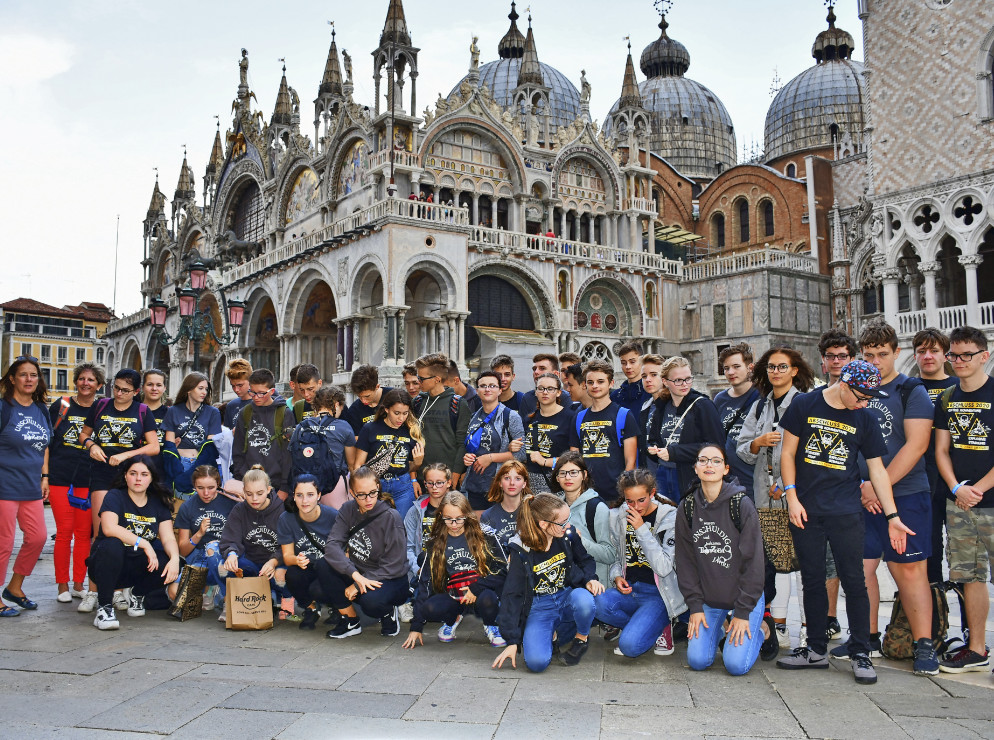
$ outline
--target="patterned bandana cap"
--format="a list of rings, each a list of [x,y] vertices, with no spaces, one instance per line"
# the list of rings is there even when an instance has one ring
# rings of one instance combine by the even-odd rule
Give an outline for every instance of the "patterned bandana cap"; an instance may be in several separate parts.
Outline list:
[[[880,372],[873,364],[860,360],[853,360],[844,367],[840,376],[840,381],[859,393],[880,398],[887,398],[889,393],[879,390],[881,378]]]

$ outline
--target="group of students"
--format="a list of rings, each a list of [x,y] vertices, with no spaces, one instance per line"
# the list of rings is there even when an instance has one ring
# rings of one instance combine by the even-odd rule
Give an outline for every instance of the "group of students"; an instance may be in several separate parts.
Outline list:
[[[300,365],[291,371],[291,398],[280,396],[272,373],[235,359],[226,373],[236,399],[214,409],[207,376],[191,372],[169,406],[162,372],[121,370],[113,380],[112,399],[95,398],[104,381],[100,368],[82,364],[73,373],[77,393],[45,407],[46,390],[35,358],[19,357],[4,374],[0,455],[0,556],[4,581],[17,520],[26,536],[2,599],[23,609],[38,608],[21,589],[46,537],[40,501],[50,499],[56,521],[56,579],[62,603],[77,598],[101,630],[119,627],[114,607],[140,617],[149,602],[173,598],[181,564],[205,565],[218,607],[231,574],[268,576],[276,599],[294,598],[302,629],[315,629],[322,605],[328,606],[328,637],[344,638],[362,631],[356,605],[390,636],[410,621],[406,648],[422,644],[425,623],[439,622],[438,639],[449,643],[468,609],[482,621],[489,644],[503,648],[495,668],[521,651],[529,669],[580,662],[595,620],[622,655],[672,654],[675,632],[689,637],[688,663],[697,670],[711,665],[720,646],[726,668],[735,675],[791,646],[785,610],[793,586],[801,603],[802,627],[796,649],[776,663],[783,669],[828,667],[828,643],[842,632],[834,611],[839,582],[846,592],[850,637],[830,655],[850,659],[857,682],[876,681],[871,658],[879,655],[877,566],[882,556],[895,577],[915,641],[914,671],[921,674],[985,669],[986,556],[992,544],[984,494],[994,481],[988,444],[992,388],[983,366],[989,356],[983,333],[965,326],[948,337],[928,328],[913,340],[921,381],[895,372],[899,345],[893,328],[877,321],[865,327],[858,342],[835,329],[819,345],[828,385],[818,388],[815,373],[796,349],[776,346],[755,361],[747,344],[728,347],[718,358],[729,387],[713,399],[695,389],[688,360],[645,353],[632,341],[618,350],[625,381],[616,389],[611,363],[542,353],[533,358],[534,391],[514,391],[514,360],[498,355],[469,388],[444,353],[428,354],[403,370],[405,389],[381,388],[376,367],[362,366],[352,374],[352,406],[339,388],[325,387],[315,365]],[[942,525],[948,518],[950,580],[963,584],[967,621],[964,648],[939,660],[933,640],[929,583],[942,580]],[[786,507],[801,579],[777,572],[765,553],[758,509]],[[20,610],[4,606],[0,616],[17,616]],[[957,378],[944,374],[948,358]]]

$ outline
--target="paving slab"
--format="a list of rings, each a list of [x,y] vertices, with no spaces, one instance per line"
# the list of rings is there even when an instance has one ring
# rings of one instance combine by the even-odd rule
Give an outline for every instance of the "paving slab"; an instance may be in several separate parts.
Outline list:
[[[473,722],[496,724],[500,722],[509,701],[518,683],[513,677],[495,677],[490,679],[444,675],[436,679],[404,715],[404,719],[434,721]]]
[[[163,645],[149,652],[147,656],[154,659],[199,662],[209,661],[213,663],[243,666],[259,666],[282,667],[304,652],[302,648],[300,652],[222,644],[211,645],[209,641],[205,643],[174,643]]]
[[[82,675],[92,675],[135,658],[150,657],[155,650],[148,642],[119,634],[115,640],[102,640],[93,644],[73,649],[58,655],[50,655],[46,659],[24,666],[22,670],[56,673],[70,673]],[[90,626],[93,633],[98,631]]]
[[[980,738],[993,737],[994,727],[988,727],[986,734],[976,731],[965,726],[958,721],[954,721],[914,717],[891,716],[893,720],[900,725],[913,740],[976,740]],[[980,724],[989,724],[981,722]]]
[[[494,740],[519,740],[523,738],[541,738],[549,740],[597,740],[600,736],[601,706],[592,704],[570,704],[567,708],[557,701],[543,701],[523,699],[514,699],[508,705]]]
[[[268,740],[275,737],[303,715],[296,713],[280,711],[281,707],[274,706],[264,711],[257,711],[221,708],[211,709],[177,730],[169,737],[193,740]]]
[[[7,737],[16,737],[29,738],[33,740],[139,740],[157,739],[161,740],[162,735],[151,733],[123,732],[59,726],[24,723],[5,723],[4,727]]]
[[[284,688],[276,692],[269,686],[251,686],[234,694],[220,704],[226,708],[257,710],[272,707],[286,712],[311,713],[330,713],[353,714],[358,717],[400,718],[414,703],[416,696],[396,694],[365,694],[350,692],[296,688]]]
[[[759,707],[780,707],[784,705],[777,692],[761,670],[753,670],[743,676],[729,676],[722,665],[714,665],[706,671],[691,671],[687,669],[684,680],[693,699],[693,705],[699,707],[708,707],[731,712]]]
[[[451,655],[441,651],[418,648],[407,650],[398,645],[392,647],[358,671],[340,686],[340,690],[376,693],[422,694],[447,666]]]
[[[695,703],[686,683],[673,681],[657,682],[651,687],[623,682],[573,680],[566,674],[553,675],[538,675],[533,679],[519,680],[513,699],[539,699],[545,701],[565,703],[582,703],[604,705],[636,705],[693,707]]]
[[[389,719],[318,713],[307,713],[277,736],[279,740],[314,740],[321,737],[330,740],[363,738],[367,740],[395,740],[400,737],[406,740],[491,740],[497,725],[474,723],[416,721],[398,719]]]
[[[795,684],[780,690],[781,696],[809,737],[863,740],[870,738],[877,740],[905,740],[908,734],[888,716],[893,712],[876,711],[874,702],[894,698],[889,694],[872,698],[854,689],[852,683],[846,692],[829,692],[813,690],[799,677]],[[915,702],[922,702],[921,697],[914,697]]]
[[[794,716],[785,708],[756,708],[731,712],[718,712],[712,708],[656,707],[634,706],[607,706],[602,709],[601,736],[612,739],[616,733],[630,732],[634,726],[657,732],[659,737],[684,736],[700,736],[703,729],[708,735],[725,736],[737,736],[750,735],[767,738],[793,738],[806,736]]]
[[[333,690],[337,688],[355,672],[341,673],[340,666],[318,667],[316,663],[312,663],[310,668],[275,668],[263,666],[235,666],[208,663],[196,667],[187,674],[188,679],[210,681],[218,679],[235,679],[256,686],[267,686],[279,689],[289,686],[323,690]]]
[[[890,715],[898,715],[910,717],[922,717],[960,719],[971,719],[987,721],[994,721],[994,704],[990,701],[980,701],[974,698],[964,698],[951,696],[934,698],[930,697],[926,700],[912,695],[888,695],[870,697],[883,711]]]

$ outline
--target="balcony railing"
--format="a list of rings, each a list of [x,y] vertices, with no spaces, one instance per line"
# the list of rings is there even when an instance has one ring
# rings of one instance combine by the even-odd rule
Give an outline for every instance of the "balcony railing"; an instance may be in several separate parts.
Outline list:
[[[417,155],[406,151],[394,151],[394,165],[409,168],[418,168],[419,166]],[[369,156],[369,168],[373,169],[383,165],[389,165],[390,159],[390,149],[384,149]]]
[[[783,269],[809,273],[817,273],[817,261],[809,255],[793,253],[771,249],[760,249],[696,262],[683,266],[683,275],[686,281],[706,280],[754,269]]]
[[[111,333],[122,330],[141,322],[150,319],[150,314],[148,308],[143,308],[128,315],[110,322],[108,324],[106,333]]]
[[[4,331],[20,334],[32,334],[56,337],[65,337],[77,339],[96,339],[95,330],[91,327],[67,327],[29,322],[8,320],[4,324]]]
[[[970,324],[968,307],[964,305],[955,306],[938,308],[936,313],[937,321],[937,328],[946,333],[958,327]],[[930,325],[926,309],[915,311],[902,312],[897,315],[898,333],[902,336],[912,335]],[[994,328],[994,302],[978,304],[979,324],[977,328],[988,329]]]
[[[653,271],[679,277],[681,273],[682,263],[651,253],[625,250],[606,245],[584,243],[579,241],[539,235],[532,235],[478,226],[472,226],[469,245],[478,249],[508,249],[524,255],[540,255],[558,262],[580,262],[620,266],[624,268]]]
[[[624,201],[625,210],[636,210],[653,213],[657,213],[657,204],[654,199],[638,198],[629,198]]]

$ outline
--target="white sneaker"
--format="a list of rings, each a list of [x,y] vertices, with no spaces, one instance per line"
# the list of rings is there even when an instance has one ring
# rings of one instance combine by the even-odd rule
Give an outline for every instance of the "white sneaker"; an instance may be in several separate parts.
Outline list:
[[[96,613],[93,624],[100,630],[118,630],[120,625],[115,613],[113,606],[100,606]]]
[[[807,631],[806,626],[802,626],[799,633],[798,648],[806,648],[808,643],[807,642]]]
[[[68,591],[64,592],[60,592],[57,597],[57,601],[60,603],[72,603],[72,594]]]
[[[83,598],[87,591],[84,589],[80,590],[70,587],[70,593],[72,598],[79,599]]]
[[[86,591],[82,597],[80,603],[77,608],[77,611],[81,613],[89,613],[93,612],[97,605],[97,591]]]
[[[788,649],[791,647],[789,630],[786,624],[776,623],[775,626],[779,647],[784,649]]]
[[[398,608],[400,622],[407,623],[412,622],[413,616],[413,606],[410,602],[406,602]]]
[[[113,599],[113,606],[117,609],[126,609],[129,607],[131,588],[127,588],[120,591],[115,591]]]
[[[455,632],[464,617],[460,614],[454,623],[450,625],[443,624],[438,631],[438,637],[439,641],[447,643],[453,641],[455,636]]]
[[[226,615],[225,606],[222,604],[219,611],[219,615],[217,621],[222,623],[226,623]]]
[[[502,637],[497,626],[493,625],[489,626],[484,626],[485,633],[492,647],[503,648],[501,647],[506,647],[506,642]]]
[[[129,599],[129,604],[127,610],[128,617],[142,617],[145,615],[144,600],[145,596],[138,596],[131,593]]]

